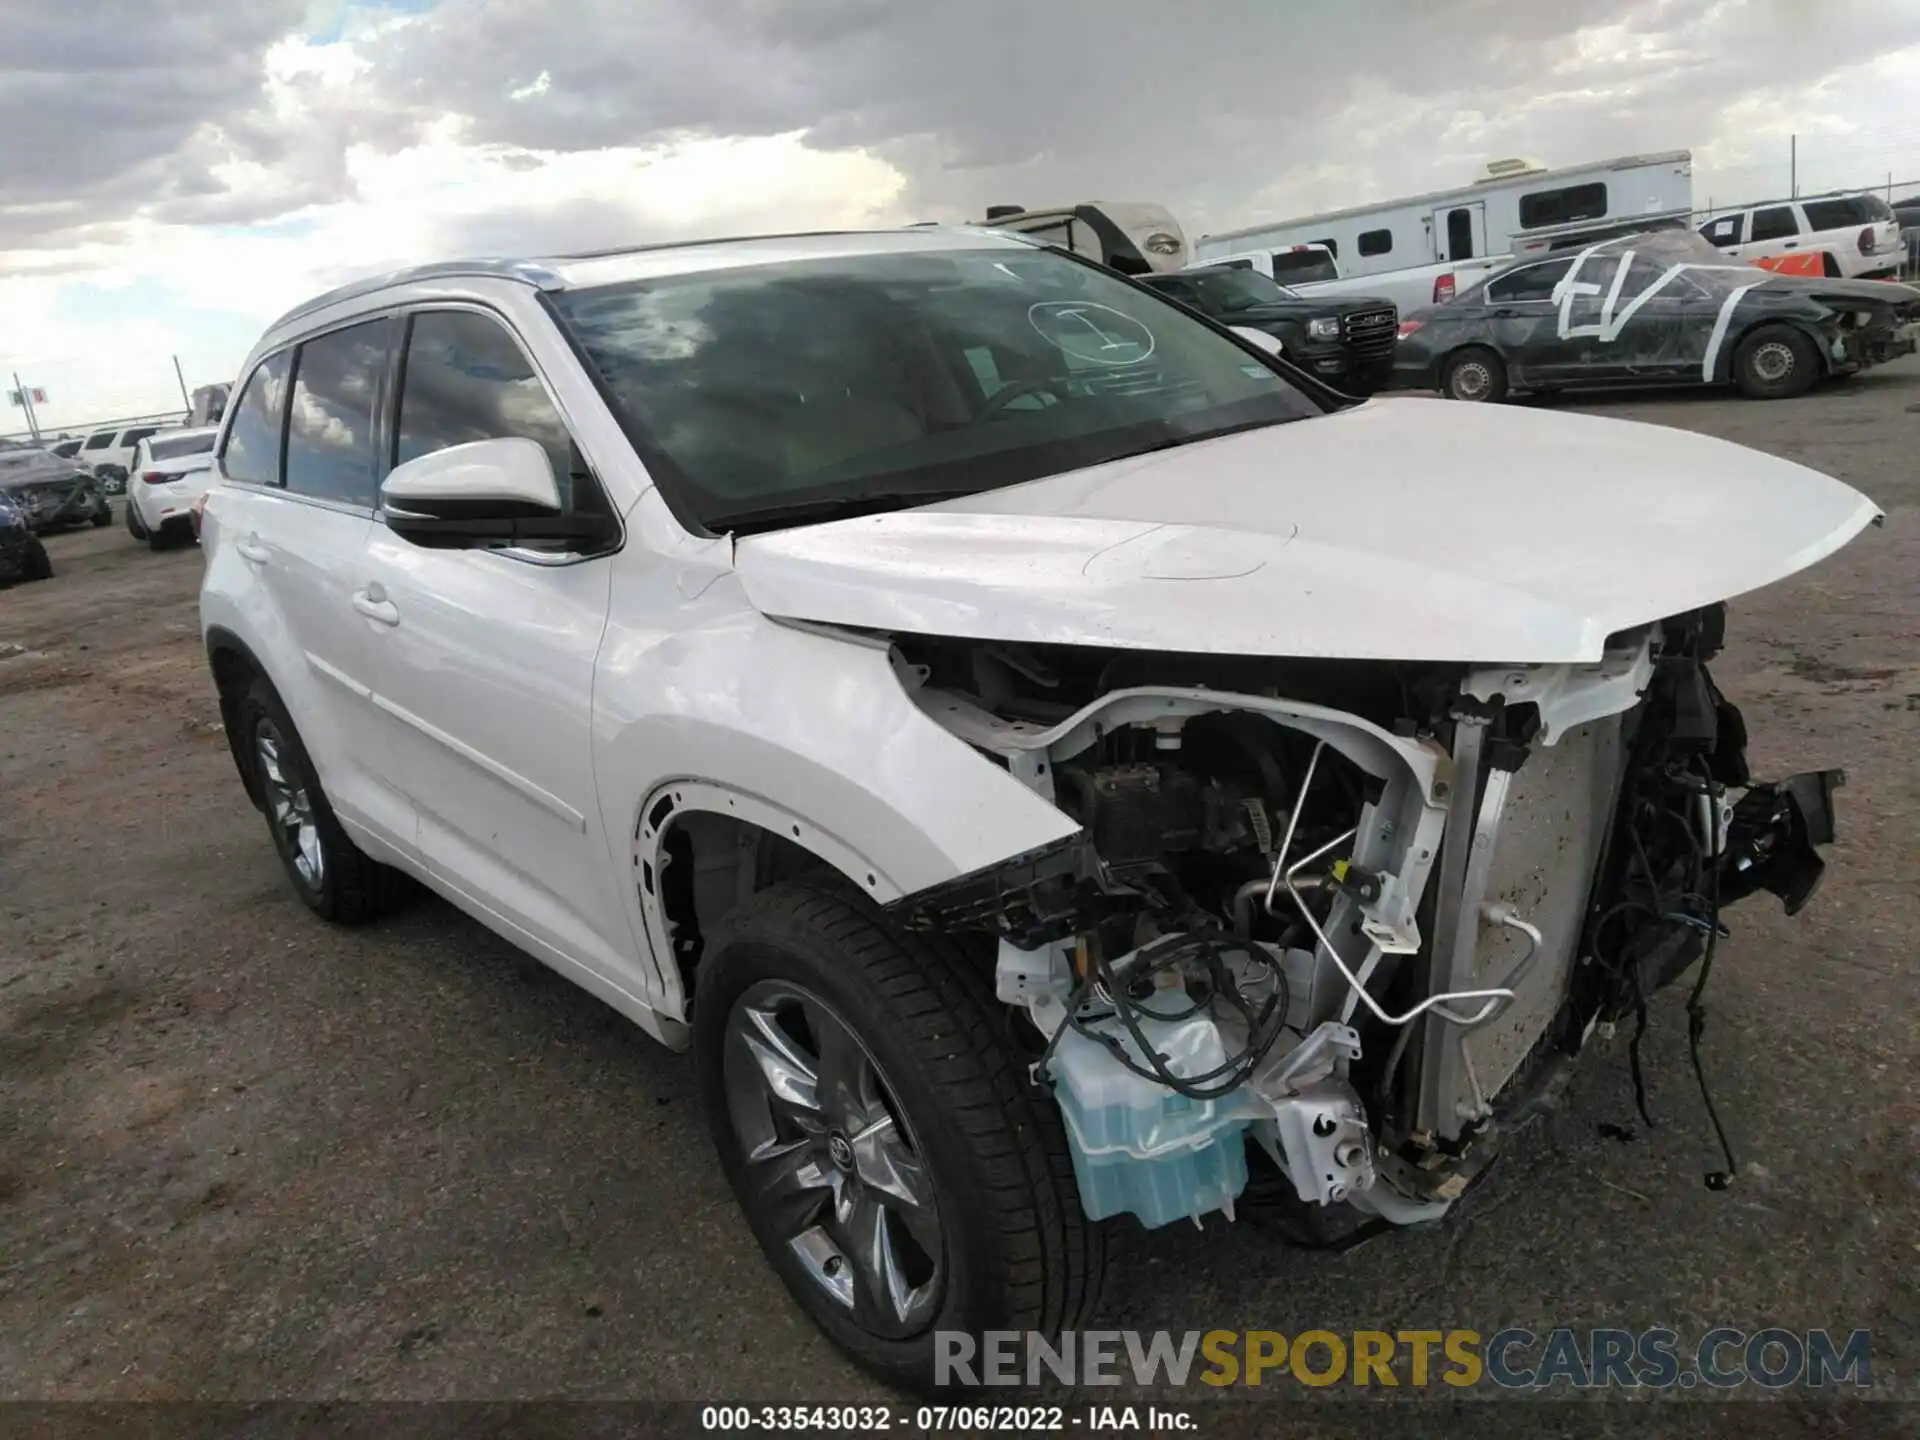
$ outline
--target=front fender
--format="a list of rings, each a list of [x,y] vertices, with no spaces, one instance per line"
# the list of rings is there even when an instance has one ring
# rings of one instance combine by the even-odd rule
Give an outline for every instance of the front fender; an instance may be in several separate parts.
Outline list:
[[[636,878],[627,888],[640,932],[662,935],[657,896],[649,895],[636,870],[665,826],[665,813],[649,830],[649,817],[683,780],[678,808],[714,810],[771,829],[830,863],[863,891],[883,903],[979,870],[1074,834],[1080,826],[1050,802],[922,712],[900,683],[888,643],[773,622],[751,609],[731,574],[715,581],[693,601],[651,593],[663,578],[656,573],[616,597],[596,685],[593,743],[602,817],[616,863]],[[671,1014],[679,1008],[679,981],[655,939],[655,971]],[[673,606],[674,628],[662,629],[656,604]]]

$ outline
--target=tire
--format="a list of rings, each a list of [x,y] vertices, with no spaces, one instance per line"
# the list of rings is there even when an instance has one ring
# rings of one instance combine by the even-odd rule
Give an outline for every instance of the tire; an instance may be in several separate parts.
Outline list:
[[[699,977],[694,1023],[696,1057],[712,1135],[725,1173],[760,1246],[798,1304],[856,1364],[888,1383],[919,1393],[936,1388],[936,1331],[1058,1331],[1080,1327],[1098,1305],[1115,1232],[1086,1218],[1078,1196],[1062,1121],[1052,1101],[1032,1085],[984,974],[931,941],[887,928],[861,900],[810,882],[791,882],[765,890],[724,917],[711,939]],[[818,1105],[774,1104],[747,1035],[770,1057],[784,1049],[818,1072],[865,1075],[859,1083],[832,1085]],[[863,1248],[839,1237],[865,1233],[882,1237],[900,1288],[890,1300],[858,1260]],[[919,1176],[901,1189],[931,1201],[920,1206],[878,1201],[862,1170],[868,1164],[886,1176]],[[771,1195],[762,1182],[785,1160],[790,1186]],[[885,1131],[872,1153],[846,1142]],[[841,1223],[831,1199],[845,1196],[848,1219]],[[753,1158],[771,1139],[780,1145],[773,1155]]]
[[[104,528],[112,523],[112,511],[111,504],[103,498],[100,506],[90,518],[91,524],[96,528]]]
[[[412,893],[412,882],[400,872],[370,859],[353,844],[332,813],[300,737],[274,688],[263,678],[255,677],[242,698],[238,713],[242,746],[276,850],[297,894],[308,908],[330,922],[345,925],[363,924],[391,912]],[[276,782],[261,742],[270,738],[279,776]]]
[[[139,515],[137,507],[129,495],[126,506],[125,517],[126,528],[135,541],[143,541],[149,538],[147,530]]]
[[[151,552],[157,553],[172,549],[178,543],[177,536],[171,533],[167,524],[163,523],[147,532],[147,542]]]
[[[1449,356],[1442,369],[1440,389],[1447,398],[1466,402],[1497,403],[1505,398],[1508,388],[1506,370],[1501,358],[1492,350],[1477,346],[1462,349]]]
[[[1733,356],[1732,369],[1734,382],[1742,395],[1750,399],[1782,399],[1802,395],[1821,378],[1823,368],[1813,343],[1800,331],[1784,324],[1768,324],[1757,327],[1742,338]]]
[[[31,540],[27,561],[22,578],[27,581],[39,581],[53,578],[54,572],[49,555],[43,542],[36,537]]]

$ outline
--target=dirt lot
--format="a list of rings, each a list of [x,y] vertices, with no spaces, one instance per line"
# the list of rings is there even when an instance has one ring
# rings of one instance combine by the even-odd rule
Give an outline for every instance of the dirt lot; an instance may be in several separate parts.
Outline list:
[[[364,932],[331,931],[298,907],[233,773],[196,636],[197,551],[150,555],[117,527],[53,539],[57,580],[0,595],[0,1395],[43,1398],[530,1397],[857,1399],[875,1395],[802,1320],[759,1257],[710,1157],[687,1064],[436,900]],[[1707,1057],[1747,1171],[1728,1194],[1702,1187],[1714,1155],[1687,1063],[1679,995],[1656,1005],[1648,1068],[1658,1130],[1634,1117],[1622,1039],[1583,1068],[1561,1115],[1528,1135],[1467,1211],[1429,1233],[1394,1237],[1338,1258],[1291,1252],[1249,1227],[1171,1228],[1144,1238],[1112,1311],[1116,1326],[1281,1329],[1669,1324],[1691,1337],[1715,1325],[1873,1328],[1875,1381],[1905,1384],[1920,1362],[1920,1109],[1913,1077],[1920,1062],[1920,764],[1920,361],[1910,360],[1843,387],[1777,405],[1710,397],[1585,404],[1582,408],[1718,434],[1804,461],[1868,490],[1889,522],[1809,574],[1738,603],[1719,679],[1747,711],[1759,771],[1843,764],[1850,772],[1828,886],[1797,922],[1760,900],[1738,910],[1715,977]]]

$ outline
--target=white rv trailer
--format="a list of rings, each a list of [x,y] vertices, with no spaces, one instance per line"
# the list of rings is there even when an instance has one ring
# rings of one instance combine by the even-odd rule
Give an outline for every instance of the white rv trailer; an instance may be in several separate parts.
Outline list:
[[[1686,224],[1692,213],[1690,152],[1683,150],[1632,156],[1554,170],[1524,159],[1494,161],[1485,166],[1475,185],[1202,236],[1194,247],[1196,264],[1243,258],[1285,284],[1293,266],[1312,262],[1312,254],[1291,247],[1321,244],[1335,258],[1346,281],[1439,264],[1544,251],[1577,237],[1590,243],[1597,231]]]

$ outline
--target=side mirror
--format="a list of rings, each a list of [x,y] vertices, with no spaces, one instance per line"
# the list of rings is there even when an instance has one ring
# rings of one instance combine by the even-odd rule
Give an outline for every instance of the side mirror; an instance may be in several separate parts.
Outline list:
[[[598,543],[608,538],[608,518],[589,514],[565,514],[548,452],[534,440],[511,437],[470,442],[434,452],[394,467],[381,487],[385,523],[395,534],[425,548],[473,548]]]
[[[1266,332],[1248,327],[1235,325],[1227,327],[1238,337],[1268,355],[1279,355],[1284,353],[1283,344],[1278,338]]]

